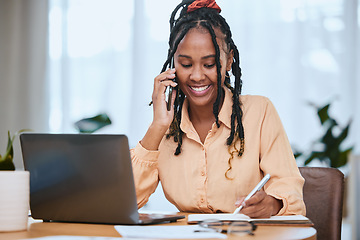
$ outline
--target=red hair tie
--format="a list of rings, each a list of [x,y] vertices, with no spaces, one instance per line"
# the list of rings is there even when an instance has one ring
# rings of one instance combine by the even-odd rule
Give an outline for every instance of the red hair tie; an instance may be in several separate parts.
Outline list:
[[[221,8],[216,4],[215,0],[196,0],[188,6],[187,12],[189,13],[196,10],[200,8],[209,8],[214,9],[219,13],[221,12]]]

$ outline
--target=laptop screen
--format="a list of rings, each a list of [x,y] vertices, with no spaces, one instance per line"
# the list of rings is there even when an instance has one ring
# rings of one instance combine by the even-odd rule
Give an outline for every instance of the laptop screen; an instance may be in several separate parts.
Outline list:
[[[58,221],[121,224],[136,224],[139,220],[133,176],[127,136],[123,135],[77,134],[47,134],[23,133],[20,138],[25,169],[30,172],[30,206],[32,217],[36,219],[43,219],[47,221]]]

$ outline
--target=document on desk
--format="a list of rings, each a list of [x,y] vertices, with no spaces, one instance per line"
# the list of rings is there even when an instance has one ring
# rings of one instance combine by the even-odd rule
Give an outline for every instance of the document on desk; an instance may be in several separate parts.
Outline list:
[[[121,235],[122,237],[127,238],[141,238],[174,239],[188,239],[200,238],[204,239],[205,238],[215,238],[226,239],[227,237],[226,235],[214,231],[210,229],[208,231],[204,231],[204,228],[197,225],[173,226],[136,226],[122,225],[118,225],[114,227]]]
[[[91,236],[75,236],[63,235],[59,235],[57,236],[50,236],[35,238],[28,238],[26,239],[37,240],[123,240],[122,238],[118,237],[109,237]],[[25,240],[24,238],[23,240]]]
[[[188,217],[188,223],[192,224],[207,220],[228,221],[241,221],[252,222],[258,225],[294,225],[313,226],[313,224],[307,217],[300,215],[273,216],[269,218],[251,218],[246,215],[242,214],[234,214],[230,213],[228,214],[190,214]]]

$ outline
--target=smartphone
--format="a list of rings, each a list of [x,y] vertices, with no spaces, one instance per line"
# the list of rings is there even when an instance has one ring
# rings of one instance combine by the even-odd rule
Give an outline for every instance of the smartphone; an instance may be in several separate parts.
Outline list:
[[[167,110],[169,111],[171,110],[171,106],[172,94],[174,88],[170,86],[168,87],[169,89],[168,93],[167,106]],[[176,76],[173,80],[174,82],[178,82],[176,80]]]
[[[169,89],[167,103],[167,110],[170,111],[171,109],[171,101],[172,97],[173,87],[170,86],[168,87]],[[173,58],[170,62],[170,68],[174,68],[174,60]],[[176,76],[176,72],[175,74],[175,78],[172,80],[175,82],[177,82]]]

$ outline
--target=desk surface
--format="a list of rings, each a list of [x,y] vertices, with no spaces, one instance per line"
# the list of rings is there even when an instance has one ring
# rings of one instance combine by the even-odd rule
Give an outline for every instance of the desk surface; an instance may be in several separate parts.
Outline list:
[[[91,236],[117,237],[121,237],[119,233],[115,229],[113,225],[91,224],[67,223],[45,222],[34,220],[29,217],[29,226],[27,231],[0,233],[0,240],[16,240],[39,237],[60,235]],[[240,239],[258,240],[259,239],[273,239],[282,240],[297,239],[316,240],[316,230],[312,227],[265,226],[258,226],[254,236],[244,236]],[[186,224],[186,219],[182,219],[175,223],[168,223],[172,225],[182,225]],[[236,238],[229,235],[227,239],[231,240]]]

